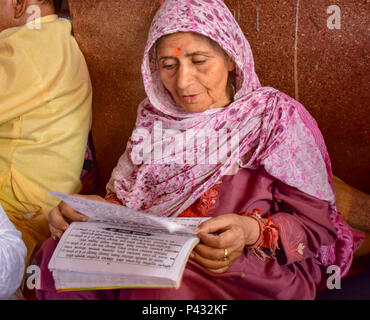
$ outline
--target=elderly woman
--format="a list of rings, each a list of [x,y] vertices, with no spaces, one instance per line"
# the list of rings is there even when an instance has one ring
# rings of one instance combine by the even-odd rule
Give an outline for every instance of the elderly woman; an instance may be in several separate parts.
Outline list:
[[[129,289],[57,293],[47,266],[57,241],[49,239],[37,256],[42,270],[41,287],[37,294],[40,299],[289,299],[314,299],[319,287],[326,283],[326,267],[337,264],[343,277],[350,267],[355,246],[353,233],[337,212],[331,184],[332,175],[329,159],[322,136],[315,122],[301,104],[273,88],[262,87],[255,72],[251,49],[235,19],[221,0],[168,0],[160,8],[152,23],[142,65],[143,80],[148,97],[139,106],[136,127],[125,151],[112,174],[105,200],[160,216],[212,216],[198,228],[200,242],[192,253],[185,270],[181,287],[177,290],[161,289]],[[82,220],[83,216],[62,203],[49,214],[50,229],[56,240],[68,226],[67,220]],[[151,143],[145,146],[142,131],[151,132]],[[182,142],[181,147],[174,147],[172,141]],[[158,134],[159,124],[165,134]]]

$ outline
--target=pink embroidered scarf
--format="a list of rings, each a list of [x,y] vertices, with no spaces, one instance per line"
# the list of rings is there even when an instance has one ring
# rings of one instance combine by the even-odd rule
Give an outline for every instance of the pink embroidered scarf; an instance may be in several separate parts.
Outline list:
[[[158,11],[152,22],[142,64],[142,74],[147,97],[139,106],[135,128],[125,150],[112,174],[106,190],[115,193],[125,206],[164,216],[177,216],[187,208],[235,165],[252,169],[264,166],[266,171],[274,177],[306,193],[330,203],[330,217],[337,230],[338,239],[335,245],[321,247],[318,256],[325,266],[335,264],[339,266],[343,276],[348,270],[352,260],[354,245],[352,232],[337,212],[331,183],[332,175],[330,162],[322,136],[315,121],[300,103],[273,88],[262,87],[254,70],[254,62],[250,46],[234,17],[221,0],[167,0]],[[153,45],[162,36],[180,31],[198,33],[210,38],[219,44],[237,65],[234,101],[225,108],[213,109],[202,113],[188,114],[176,105],[160,79]],[[199,161],[213,158],[218,161]]]

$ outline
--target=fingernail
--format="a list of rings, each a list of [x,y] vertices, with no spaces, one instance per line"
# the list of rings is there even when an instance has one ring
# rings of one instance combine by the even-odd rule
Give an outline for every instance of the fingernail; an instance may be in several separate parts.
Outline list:
[[[190,253],[190,258],[194,258],[194,256],[195,256],[193,252]]]
[[[55,240],[56,240],[56,236],[54,235],[52,235],[52,239]]]
[[[67,230],[68,226],[68,225],[67,225],[62,228],[65,232]]]
[[[197,227],[198,228],[193,229],[195,230],[193,231],[198,233],[200,230],[201,229]]]
[[[82,218],[83,223],[84,222],[87,222],[88,221],[88,217],[84,217],[86,218]]]

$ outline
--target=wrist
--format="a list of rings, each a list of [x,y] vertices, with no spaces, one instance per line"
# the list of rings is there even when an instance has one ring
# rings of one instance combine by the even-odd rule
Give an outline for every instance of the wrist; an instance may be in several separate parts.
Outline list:
[[[242,215],[256,220],[259,225],[260,229],[260,233],[258,238],[254,244],[247,245],[250,250],[263,260],[267,257],[275,258],[276,250],[280,248],[278,243],[279,237],[279,228],[275,225],[270,216],[263,218],[261,210],[256,208],[250,213],[247,212]]]
[[[260,238],[261,230],[262,232],[259,222],[255,219],[251,217],[247,216],[242,216],[243,221],[244,237],[245,246],[251,246],[255,244],[258,240]]]

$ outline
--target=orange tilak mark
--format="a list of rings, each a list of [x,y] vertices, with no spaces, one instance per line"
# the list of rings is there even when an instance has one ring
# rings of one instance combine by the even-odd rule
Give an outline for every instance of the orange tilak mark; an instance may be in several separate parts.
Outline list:
[[[177,56],[177,57],[181,55],[181,50],[182,49],[178,48],[174,50],[173,50],[172,54],[175,56]]]

